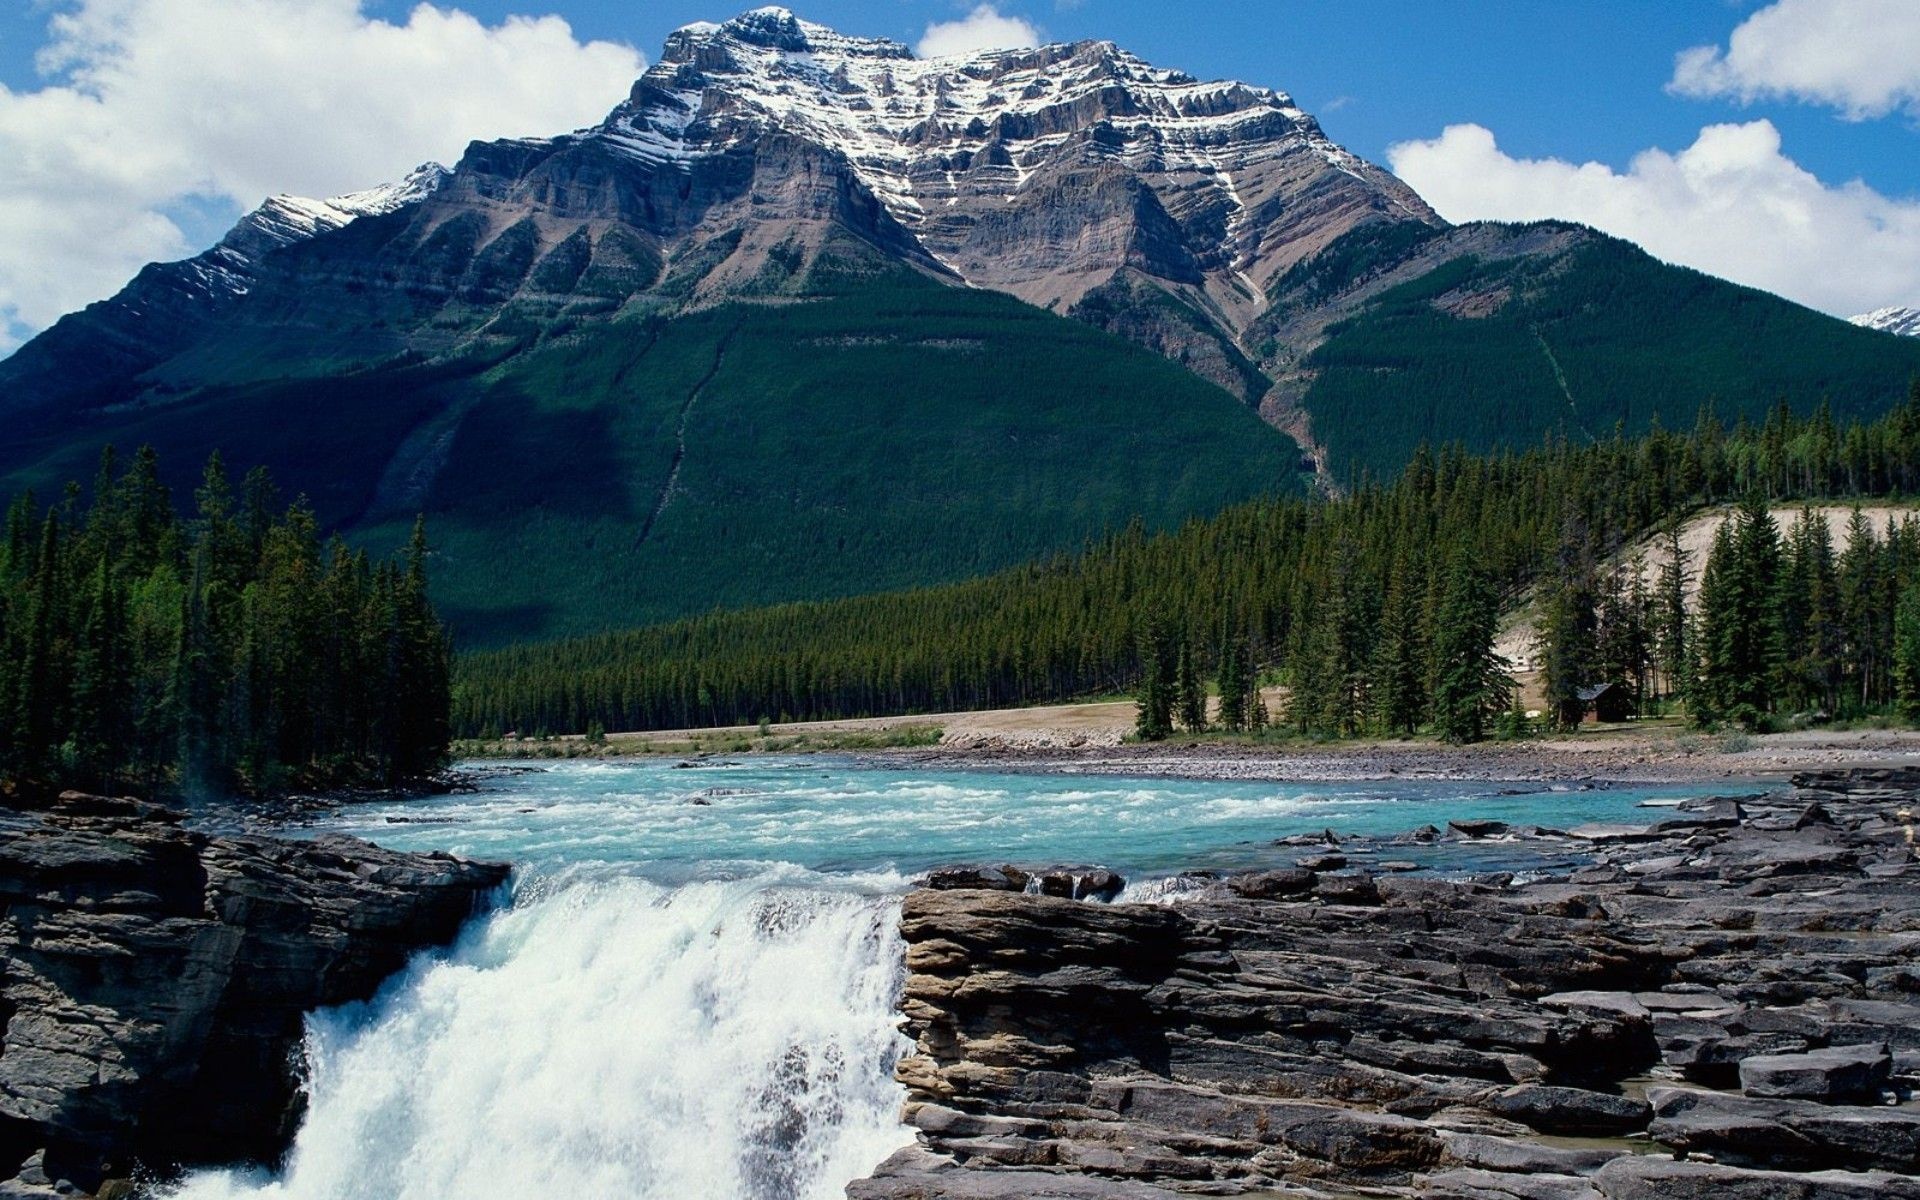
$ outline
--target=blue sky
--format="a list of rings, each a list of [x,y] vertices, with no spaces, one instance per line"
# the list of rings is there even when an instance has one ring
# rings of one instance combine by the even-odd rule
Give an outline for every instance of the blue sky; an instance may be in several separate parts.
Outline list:
[[[1111,39],[1160,65],[1289,90],[1343,145],[1379,163],[1392,142],[1436,136],[1447,123],[1475,122],[1498,130],[1503,148],[1518,156],[1601,160],[1620,168],[1649,145],[1680,149],[1707,123],[1767,117],[1781,128],[1789,154],[1828,183],[1858,178],[1889,194],[1920,195],[1920,141],[1909,119],[1848,122],[1823,109],[1787,102],[1746,104],[1671,96],[1664,90],[1681,49],[1722,41],[1758,3],[1722,0],[1333,0],[1276,4],[1269,0],[1219,0],[1190,6],[1194,20],[1172,20],[1164,0],[1088,0],[1066,5],[1048,2],[999,6],[1034,22],[1050,40]],[[751,2],[711,4],[693,0],[442,0],[490,22],[518,13],[561,15],[581,38],[626,42],[653,60],[667,32],[689,21],[723,19]],[[849,32],[914,42],[931,21],[950,19],[972,5],[930,0],[789,0],[800,16]],[[35,87],[34,52],[47,40],[45,0],[14,0],[0,17],[0,82],[17,90]],[[362,6],[371,15],[402,22],[413,3],[375,0]]]
[[[1450,218],[1564,216],[1607,226],[1665,256],[1766,286],[1835,312],[1920,299],[1920,64],[1920,10],[1920,0],[1336,0],[1225,0],[1174,7],[1158,0],[1005,0],[997,9],[1052,41],[1108,37],[1160,65],[1286,89],[1349,149],[1398,169]],[[640,55],[651,61],[670,29],[748,6],[681,0],[443,0],[440,7],[477,17],[472,29],[423,28],[406,0],[13,0],[0,22],[0,160],[41,164],[12,185],[38,207],[17,217],[0,170],[0,322],[17,337],[128,272],[129,262],[203,246],[242,208],[272,191],[346,190],[418,152],[450,156],[440,126],[469,121],[472,136],[551,132],[563,118],[584,123],[611,101]],[[407,106],[412,121],[376,122],[381,155],[358,153],[324,98],[279,117],[280,79],[301,73],[304,58],[249,45],[275,33],[252,18],[292,2],[337,18],[298,35],[314,47],[312,90],[343,87],[370,105]],[[978,0],[800,0],[800,16],[851,32],[916,42],[932,22],[962,19]],[[410,84],[373,60],[360,33],[391,26],[407,33],[423,56],[445,55],[436,83]],[[70,77],[35,69],[56,13],[82,16],[88,28],[65,39],[84,69],[105,71],[109,83],[69,89]],[[164,66],[185,56],[164,39],[199,23],[230,51],[224,62]],[[80,169],[104,134],[126,139],[129,112],[156,129],[93,178]],[[76,263],[56,263],[61,199],[102,204],[93,230],[74,220]],[[457,118],[436,114],[398,91],[483,92],[497,78],[503,98],[452,97]],[[521,42],[501,31],[510,17],[546,14],[564,18],[571,42],[550,26]],[[1676,87],[1676,56],[1699,46],[1716,48],[1694,84]],[[118,197],[125,246],[97,245],[107,196]],[[1782,225],[1809,225],[1769,260],[1752,246]],[[144,148],[195,122],[199,132],[151,158]],[[66,103],[119,86],[118,104]],[[1746,226],[1741,215],[1765,210],[1792,215]],[[49,229],[31,248],[7,231]],[[340,59],[327,66],[325,40],[338,34]],[[5,104],[36,114],[10,123]],[[1708,129],[1726,131],[1687,154]],[[1852,246],[1858,266],[1831,257]],[[365,63],[367,80],[341,80]]]

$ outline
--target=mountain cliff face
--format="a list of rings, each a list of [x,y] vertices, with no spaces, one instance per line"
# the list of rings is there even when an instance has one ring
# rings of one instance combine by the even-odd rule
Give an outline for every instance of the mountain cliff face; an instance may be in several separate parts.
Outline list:
[[[184,471],[217,444],[237,466],[260,462],[313,497],[323,517],[377,542],[416,508],[428,509],[448,549],[444,597],[478,640],[587,629],[710,608],[913,584],[993,568],[1071,545],[1138,516],[1155,526],[1297,482],[1303,454],[1327,486],[1359,468],[1390,472],[1422,438],[1491,445],[1690,417],[1709,395],[1734,410],[1832,395],[1837,409],[1870,407],[1903,388],[1920,350],[1654,260],[1579,226],[1447,226],[1402,182],[1340,148],[1282,92],[1161,70],[1103,41],[921,61],[895,42],[847,37],[772,8],[686,27],[601,125],[553,138],[475,143],[451,170],[428,165],[398,185],[329,201],[271,200],[203,256],[147,268],[118,296],[65,319],[0,365],[0,414],[18,433],[0,452],[0,483],[45,485],[85,473],[100,443],[152,441]],[[504,588],[493,564],[506,559],[550,577]]]

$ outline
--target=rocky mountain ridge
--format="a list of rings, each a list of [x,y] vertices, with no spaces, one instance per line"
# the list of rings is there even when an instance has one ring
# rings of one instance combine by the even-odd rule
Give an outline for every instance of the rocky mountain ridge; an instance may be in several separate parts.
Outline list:
[[[1284,92],[1154,67],[1110,42],[1084,42],[922,61],[896,42],[845,36],[776,8],[757,9],[721,24],[700,23],[677,30],[628,98],[598,126],[562,136],[475,144],[453,172],[429,163],[401,182],[329,201],[278,196],[244,219],[216,248],[183,263],[150,268],[122,295],[82,313],[119,343],[157,343],[117,366],[139,376],[184,337],[170,325],[254,290],[265,254],[338,231],[354,217],[379,217],[440,196],[412,221],[413,258],[443,258],[466,242],[518,276],[476,299],[482,307],[556,293],[597,295],[576,259],[614,268],[616,297],[680,276],[675,301],[697,303],[800,287],[825,246],[847,234],[933,277],[1009,293],[1042,307],[1086,317],[1191,363],[1203,376],[1252,402],[1264,393],[1246,348],[1276,282],[1290,269],[1358,227],[1377,222],[1443,224],[1416,194],[1393,176],[1336,145]],[[1167,300],[1152,321],[1104,317],[1110,308],[1141,310],[1138,287]],[[391,344],[449,351],[465,339],[434,338],[413,313],[411,336]],[[490,314],[439,310],[432,317],[472,336]],[[640,233],[637,245],[613,228]]]

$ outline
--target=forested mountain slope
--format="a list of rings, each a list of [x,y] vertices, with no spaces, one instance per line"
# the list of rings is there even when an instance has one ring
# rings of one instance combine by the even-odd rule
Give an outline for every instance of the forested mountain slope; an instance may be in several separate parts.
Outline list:
[[[1149,643],[1186,645],[1201,676],[1215,676],[1227,655],[1285,678],[1306,701],[1286,718],[1315,733],[1402,732],[1427,720],[1437,680],[1432,659],[1461,566],[1495,613],[1574,579],[1599,608],[1609,555],[1704,505],[1768,496],[1778,504],[1920,493],[1920,387],[1909,401],[1875,422],[1839,425],[1824,410],[1804,421],[1779,408],[1766,423],[1725,425],[1706,414],[1688,430],[1580,444],[1558,441],[1517,456],[1419,452],[1403,477],[1332,502],[1295,498],[1244,505],[1157,537],[1137,528],[1082,553],[946,587],[708,616],[615,634],[469,656],[459,664],[454,718],[461,735],[703,726],[1005,707],[1132,690],[1140,681]],[[1861,696],[1884,698],[1889,689],[1894,602],[1920,577],[1920,520],[1875,530],[1884,545],[1869,548],[1871,589],[1847,602],[1874,615],[1849,637],[1875,649]],[[1799,668],[1817,640],[1800,627],[1779,636],[1778,702],[1809,702],[1840,685]],[[1838,600],[1815,622],[1799,593],[1764,608],[1770,619],[1796,614],[1832,635]],[[1707,557],[1696,551],[1685,569],[1701,580]],[[1682,661],[1660,668],[1671,679],[1691,669]]]

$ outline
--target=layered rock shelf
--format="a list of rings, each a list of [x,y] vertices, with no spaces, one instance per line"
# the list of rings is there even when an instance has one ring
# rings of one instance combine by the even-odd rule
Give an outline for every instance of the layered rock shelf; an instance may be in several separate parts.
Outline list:
[[[974,869],[938,873],[904,902],[908,976],[901,1008],[915,1049],[898,1067],[917,1140],[848,1191],[853,1200],[1044,1197],[1126,1200],[1196,1195],[1403,1196],[1521,1200],[1829,1200],[1920,1195],[1920,878],[1914,820],[1920,772],[1810,774],[1767,796],[1687,802],[1645,825],[1520,833],[1494,823],[1420,832],[1407,841],[1483,843],[1528,836],[1579,865],[1532,879],[1500,875],[1453,881],[1379,869],[1393,850],[1380,845],[1300,846],[1296,866],[1194,881],[1175,903],[1096,903],[1075,887],[1030,887],[1027,872]]]
[[[437,855],[395,853],[343,836],[295,842],[255,836],[213,837],[186,828],[183,815],[155,805],[68,793],[43,805],[0,812],[0,1181],[0,1198],[134,1194],[129,1179],[186,1164],[273,1160],[283,1152],[300,1117],[299,1075],[305,1014],[316,1008],[367,998],[418,949],[448,942],[507,876],[507,868]]]

